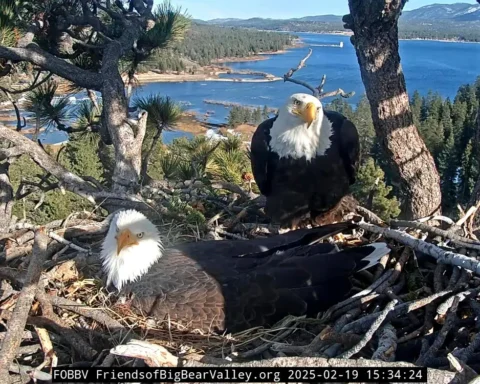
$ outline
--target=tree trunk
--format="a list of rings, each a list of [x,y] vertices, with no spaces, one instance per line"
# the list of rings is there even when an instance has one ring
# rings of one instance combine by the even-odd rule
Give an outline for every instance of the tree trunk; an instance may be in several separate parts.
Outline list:
[[[12,211],[14,203],[13,188],[10,181],[9,175],[9,171],[10,163],[8,159],[4,163],[0,163],[0,232],[8,232],[8,228],[10,224],[12,216]]]
[[[440,179],[433,159],[414,124],[399,54],[398,29],[398,19],[405,3],[404,0],[381,1],[375,0],[348,0],[351,14],[345,17],[346,27],[353,30],[352,42],[355,48],[364,84],[371,108],[375,130],[390,166],[400,182],[400,187],[405,197],[402,206],[402,217],[409,219],[427,216],[439,211],[441,207]]]
[[[157,143],[160,138],[162,131],[162,129],[158,129],[152,141],[152,143],[150,147],[143,157],[142,161],[141,180],[145,180],[147,176],[148,165],[150,157]]]

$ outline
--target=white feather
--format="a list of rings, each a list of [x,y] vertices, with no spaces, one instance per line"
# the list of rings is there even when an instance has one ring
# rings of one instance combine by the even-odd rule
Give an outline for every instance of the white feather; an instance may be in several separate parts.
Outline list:
[[[386,243],[373,243],[368,245],[369,247],[373,247],[375,248],[373,252],[361,260],[364,261],[368,261],[368,265],[358,271],[360,271],[365,270],[379,263],[381,259],[381,258],[390,253],[390,249],[387,245]]]
[[[331,144],[332,126],[328,119],[324,116],[322,104],[317,98],[311,95],[298,93],[291,96],[287,102],[279,111],[277,119],[274,122],[270,132],[271,139],[270,144],[271,150],[277,153],[280,158],[290,157],[297,159],[305,156],[308,162],[317,155],[323,156]],[[293,103],[294,99],[298,100],[305,104],[312,102],[319,108],[316,119],[312,123],[310,127],[298,116],[292,113]]]
[[[147,272],[150,267],[162,256],[163,247],[158,230],[155,225],[151,222],[140,212],[133,210],[126,210],[118,213],[112,218],[107,235],[102,245],[102,249],[101,256],[103,268],[107,275],[107,287],[111,282],[119,291],[127,283],[136,280]],[[128,229],[135,235],[143,232],[143,237],[137,239],[138,244],[124,248],[117,256],[117,228],[120,232],[123,230]]]

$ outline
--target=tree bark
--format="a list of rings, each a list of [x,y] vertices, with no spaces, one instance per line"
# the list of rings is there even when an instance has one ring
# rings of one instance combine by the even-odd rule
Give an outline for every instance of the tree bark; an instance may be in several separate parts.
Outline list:
[[[344,18],[347,28],[353,30],[352,42],[355,48],[366,93],[370,103],[375,131],[392,170],[400,182],[400,187],[404,197],[402,207],[402,217],[409,219],[424,217],[439,212],[441,204],[440,179],[433,160],[414,123],[399,54],[398,27],[398,19],[405,4],[404,0],[381,1],[375,0],[349,0],[350,14]]]

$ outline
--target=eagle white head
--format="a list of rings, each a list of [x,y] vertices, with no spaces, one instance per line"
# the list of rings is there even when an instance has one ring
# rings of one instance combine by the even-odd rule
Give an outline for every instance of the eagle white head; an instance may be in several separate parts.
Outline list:
[[[318,154],[323,155],[326,150],[330,147],[331,126],[328,121],[328,119],[324,119],[323,107],[319,99],[312,95],[301,93],[297,93],[290,96],[287,101],[279,110],[278,115],[270,131],[271,137],[270,148],[281,157],[286,157],[299,158],[305,156],[309,161]]]
[[[279,118],[286,121],[290,121],[292,125],[308,129],[322,122],[323,116],[323,112],[322,105],[319,99],[312,95],[301,93],[298,93],[291,95],[283,107],[279,111]]]
[[[141,213],[135,210],[127,210],[116,213],[113,217],[106,237],[102,245],[101,258],[104,271],[107,273],[107,287],[111,282],[119,291],[127,283],[135,280],[147,272],[151,265],[157,261],[162,255],[163,247],[158,230],[154,224]]]

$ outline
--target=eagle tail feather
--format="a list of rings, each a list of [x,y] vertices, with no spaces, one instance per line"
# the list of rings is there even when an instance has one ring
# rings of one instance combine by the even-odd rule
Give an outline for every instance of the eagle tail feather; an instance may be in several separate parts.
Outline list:
[[[371,254],[370,252],[367,256],[363,256],[361,259],[357,260],[356,272],[362,271],[370,268],[378,264],[383,257],[389,254],[391,250],[386,243],[372,243],[365,247],[371,249]]]

